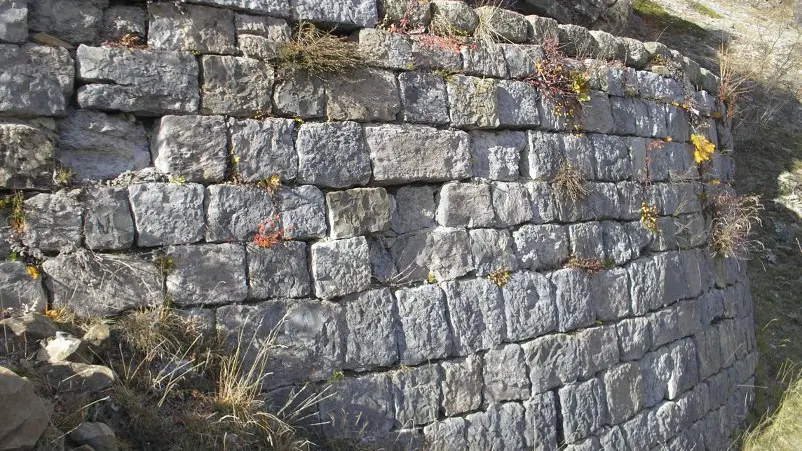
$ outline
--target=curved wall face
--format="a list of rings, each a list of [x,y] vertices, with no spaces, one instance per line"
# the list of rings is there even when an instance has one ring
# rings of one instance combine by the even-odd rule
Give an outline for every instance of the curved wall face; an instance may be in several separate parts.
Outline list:
[[[135,7],[110,7],[102,1],[76,2],[70,12],[87,20],[51,17],[50,1],[39,0],[35,9],[13,0],[2,14],[12,18],[0,32],[0,57],[0,115],[0,188],[25,191],[25,229],[15,232],[8,208],[2,214],[3,254],[21,247],[44,258],[45,285],[28,277],[23,262],[2,261],[4,303],[49,301],[83,314],[109,315],[163,300],[163,289],[175,305],[230,333],[244,327],[264,344],[275,327],[280,346],[271,362],[267,391],[311,381],[321,388],[332,380],[331,396],[317,407],[325,435],[398,448],[550,450],[565,442],[569,449],[722,449],[749,406],[756,354],[751,299],[742,265],[709,257],[704,197],[725,189],[732,176],[730,127],[715,96],[716,77],[668,49],[531,16],[500,14],[513,44],[449,46],[369,28],[378,19],[374,2],[262,1],[205,1]],[[318,78],[277,70],[271,58],[289,33],[288,16],[350,28],[370,63],[352,73]],[[555,113],[555,102],[526,82],[543,56],[543,36],[557,37],[566,50],[627,61],[630,66],[589,60],[590,95],[571,121]],[[586,181],[587,195],[573,202],[553,182],[566,162]],[[717,146],[712,161],[696,165],[690,135],[699,134]],[[148,49],[99,43],[147,31]],[[72,187],[59,189],[52,182],[56,160],[56,180],[73,171]],[[584,64],[569,59],[564,70]]]

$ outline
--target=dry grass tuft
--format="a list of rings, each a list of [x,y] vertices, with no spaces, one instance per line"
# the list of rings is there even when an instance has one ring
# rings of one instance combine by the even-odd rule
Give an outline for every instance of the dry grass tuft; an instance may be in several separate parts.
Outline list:
[[[757,426],[745,434],[743,442],[742,451],[794,451],[802,449],[802,406],[802,375],[795,371],[796,380],[791,382],[784,394],[778,409],[773,415],[764,417]],[[789,373],[786,369],[786,378]]]
[[[586,185],[586,180],[581,172],[567,161],[565,161],[558,170],[552,181],[552,186],[556,194],[561,198],[570,200],[574,204],[586,198],[589,192]]]
[[[709,237],[709,246],[714,256],[724,258],[747,259],[751,252],[762,250],[764,246],[761,242],[751,238],[752,228],[756,225],[761,224],[760,213],[764,208],[758,195],[744,196],[721,194],[710,197],[710,206],[713,218]]]
[[[359,52],[355,44],[333,35],[309,23],[300,23],[292,40],[281,45],[278,50],[278,65],[293,70],[303,71],[312,75],[333,74],[339,74],[348,72],[365,65],[364,59]]]
[[[606,269],[615,265],[610,262],[600,259],[579,259],[575,257],[571,257],[564,267],[579,270],[586,272],[588,275],[593,276]]]

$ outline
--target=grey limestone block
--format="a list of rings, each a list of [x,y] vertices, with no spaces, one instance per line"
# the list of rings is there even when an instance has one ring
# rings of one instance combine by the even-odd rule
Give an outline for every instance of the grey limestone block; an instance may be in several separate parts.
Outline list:
[[[236,52],[235,41],[234,14],[232,10],[215,8],[204,6],[191,5],[163,4],[148,4],[149,21],[148,40],[148,47],[157,50],[174,50],[193,51],[201,53],[226,54],[231,54]]]
[[[699,87],[704,90],[714,95],[718,94],[719,89],[720,81],[719,77],[707,69],[702,67],[700,70],[700,80]]]
[[[155,166],[159,171],[181,177],[187,181],[208,182],[219,182],[226,176],[228,153],[228,142],[225,123],[222,116],[169,116],[162,117],[158,123],[152,142]]]
[[[415,69],[422,70],[443,70],[449,72],[459,72],[463,70],[462,56],[459,48],[453,45],[443,46],[441,41],[437,38],[429,35],[412,35],[412,49],[414,62],[413,65]]]
[[[602,379],[608,408],[610,424],[619,424],[631,418],[643,408],[644,392],[643,381],[640,366],[636,363],[624,363],[613,367],[603,373]]]
[[[377,7],[376,2],[371,0],[289,0],[293,19],[300,21],[306,21],[340,26],[344,28],[372,28],[378,22]]]
[[[500,126],[498,99],[498,81],[461,75],[455,75],[448,78],[446,82],[450,106],[451,124],[456,127],[472,129],[479,128],[494,128]]]
[[[562,269],[552,273],[550,279],[555,287],[555,301],[557,308],[559,321],[558,330],[567,331],[590,325],[595,321],[595,312],[592,306],[592,284],[588,275],[581,270],[573,269]]]
[[[395,292],[400,328],[397,338],[401,364],[414,365],[429,360],[439,359],[447,357],[451,354],[452,342],[451,332],[448,325],[445,296],[437,284],[410,288],[399,289]]]
[[[569,24],[560,24],[558,28],[559,45],[567,55],[576,57],[597,55],[599,51],[598,43],[588,29],[577,25]]]
[[[626,64],[636,69],[644,69],[648,64],[652,57],[651,53],[645,47],[641,41],[626,37],[618,37],[624,44],[626,48]]]
[[[468,449],[467,434],[467,423],[465,419],[461,417],[453,417],[427,425],[423,430],[425,438],[427,442],[433,451],[446,451],[454,449]]]
[[[501,343],[505,335],[505,322],[502,305],[503,301],[499,288],[488,280],[482,278],[445,282],[443,285],[454,335],[454,353],[461,356],[487,349]]]
[[[479,24],[479,18],[475,11],[463,2],[450,0],[434,0],[431,2],[432,12],[432,27],[441,27],[463,35],[472,35]]]
[[[655,432],[656,425],[654,421],[654,411],[644,410],[631,419],[621,425],[627,444],[633,449],[650,449],[653,444],[656,443],[657,439]]]
[[[602,237],[604,248],[605,262],[612,262],[617,265],[621,265],[640,256],[640,248],[635,240],[630,237],[631,234],[629,226],[615,221],[602,221]]]
[[[248,58],[266,61],[274,59],[279,56],[279,50],[282,42],[289,40],[287,32],[287,38],[269,38],[260,36],[245,34],[238,35],[237,40],[238,49]]]
[[[452,416],[476,410],[480,407],[482,400],[483,377],[481,356],[471,355],[461,360],[454,360],[444,361],[439,364],[442,371],[442,406],[446,416]]]
[[[606,321],[619,319],[629,315],[631,302],[630,301],[629,278],[627,271],[623,268],[613,268],[615,269],[605,270],[594,276],[593,287],[592,285],[595,311],[596,316],[599,320]]]
[[[529,21],[532,28],[532,33],[531,37],[533,42],[537,44],[542,44],[545,40],[549,39],[556,42],[559,38],[559,33],[558,22],[554,19],[547,17],[543,17],[535,15],[528,15],[524,17]]]
[[[554,392],[547,392],[534,395],[528,400],[524,401],[523,406],[525,409],[525,429],[524,431],[526,446],[534,449],[534,451],[554,451],[558,450],[557,441],[557,421],[558,415],[556,403],[556,397]]]
[[[463,63],[463,72],[467,75],[482,77],[507,78],[507,66],[502,47],[491,42],[483,42],[479,42],[461,46],[460,51]]]
[[[114,41],[122,38],[127,35],[134,35],[142,38],[146,36],[147,32],[147,13],[145,9],[137,6],[112,6],[105,10],[103,16],[103,27],[100,35],[105,39]]]
[[[687,338],[670,345],[671,358],[673,362],[670,376],[667,382],[667,395],[668,399],[675,400],[682,393],[691,388],[699,382],[699,372],[697,351],[692,339]]]
[[[664,300],[665,296],[665,286],[664,286],[668,262],[665,254],[659,254],[649,257],[645,257],[634,261],[626,267],[630,275],[631,287],[632,309],[634,314],[641,315],[651,310],[656,310],[665,304]]]
[[[290,188],[282,188],[277,194],[281,223],[285,230],[285,238],[290,239],[298,239],[321,238],[327,234],[328,227],[326,223],[324,200],[324,194],[317,188],[311,185],[303,185]]]
[[[396,363],[399,358],[396,327],[397,323],[395,311],[393,294],[389,288],[382,288],[349,295],[342,298],[339,303],[343,305],[346,328],[344,335],[345,345],[345,353],[344,368],[361,371],[378,367],[388,367]]]
[[[556,133],[552,133],[537,131],[528,131],[528,146],[524,149],[521,159],[521,174],[525,177],[536,180],[540,180],[551,181],[557,173],[564,158],[564,144],[560,135]]]
[[[513,271],[517,270],[519,266],[519,262],[515,254],[513,247],[512,239],[509,231],[492,229],[474,229],[469,231],[471,243],[471,251],[478,276],[485,276],[495,271]]]
[[[614,182],[628,180],[632,177],[633,171],[632,164],[628,147],[630,140],[621,137],[597,134],[590,135],[590,140],[594,150],[596,166],[595,169],[596,179],[600,181],[610,181]]]
[[[527,148],[527,136],[525,132],[519,131],[487,132],[483,131],[474,131],[470,133],[471,143],[471,153],[472,173],[474,177],[505,181],[514,181],[519,179],[519,169],[522,151]]]
[[[674,105],[665,105],[667,113],[666,117],[667,129],[667,136],[671,137],[674,142],[680,143],[687,142],[690,138],[690,118],[688,112],[684,109]]]
[[[496,403],[504,401],[527,400],[530,396],[530,384],[527,366],[525,361],[524,352],[518,344],[505,344],[490,349],[485,355],[483,360],[484,400],[488,403]]]
[[[675,308],[670,307],[649,314],[645,317],[649,320],[652,334],[652,344],[651,348],[655,349],[661,346],[681,338],[682,334],[679,328],[677,316]]]
[[[319,78],[297,71],[295,71],[276,80],[273,96],[273,102],[276,114],[304,118],[313,118],[325,116],[325,89],[323,81]]]
[[[648,112],[645,104],[642,100],[625,97],[610,96],[609,98],[613,123],[612,133],[619,135],[649,135],[645,131],[645,126],[648,121]]]
[[[534,270],[556,267],[568,259],[568,235],[566,227],[555,225],[537,225],[525,224],[512,234],[518,255],[521,259],[523,267]]]
[[[228,126],[231,136],[231,149],[236,162],[234,166],[237,173],[244,181],[253,182],[266,179],[274,175],[279,175],[282,180],[291,180],[296,177],[298,168],[298,158],[295,151],[294,140],[295,122],[288,119],[276,119],[272,118],[263,120],[244,119],[240,120],[231,118],[228,122]]]
[[[412,49],[412,40],[403,34],[370,28],[358,30],[358,47],[359,51],[370,65],[386,69],[409,70],[414,67],[414,59]]]
[[[136,171],[150,166],[151,157],[146,133],[142,123],[131,116],[121,114],[115,115],[88,110],[69,110],[67,117],[58,121],[59,137],[56,152],[57,159],[72,171],[75,178],[81,180],[112,179],[126,171]]]
[[[311,245],[311,268],[316,296],[324,299],[336,297],[365,290],[370,285],[371,273],[369,249],[366,239],[361,237],[332,241],[321,241]]]
[[[529,191],[532,202],[533,218],[531,222],[538,225],[554,221],[557,217],[557,211],[556,200],[554,196],[553,190],[549,183],[545,181],[534,181],[525,184]]]
[[[379,0],[378,5],[378,17],[393,24],[400,24],[402,20],[408,22],[410,26],[414,28],[427,26],[431,18],[431,10],[429,2],[414,2],[410,3],[405,0]]]
[[[246,247],[248,264],[249,299],[282,298],[299,298],[311,295],[311,281],[308,269],[307,244],[302,242],[292,241],[283,241],[269,247],[260,247],[250,243]]]
[[[478,412],[470,414],[465,418],[468,423],[467,436],[468,443],[472,445],[468,449],[524,449],[524,421],[525,413],[522,404],[512,403],[491,404],[485,412]]]
[[[506,321],[506,338],[510,341],[520,341],[534,338],[556,330],[558,319],[552,286],[548,279],[539,273],[525,271],[512,274],[510,278],[502,288],[502,294],[504,301],[504,310]]]
[[[332,238],[337,239],[379,232],[389,229],[394,207],[392,197],[388,195],[384,188],[357,188],[343,191],[331,191],[326,194],[326,200],[328,221],[331,226],[330,234]]]
[[[545,58],[542,46],[538,45],[506,44],[501,44],[507,65],[507,71],[511,79],[523,79],[531,76],[536,73],[536,65]]]
[[[274,81],[274,72],[271,66],[262,61],[252,58],[229,56],[202,56],[201,61],[202,72],[201,101],[200,111],[204,114],[220,114],[238,117],[250,117],[256,114],[269,113],[272,109],[272,96]]]
[[[695,109],[700,113],[704,115],[711,115],[716,112],[719,112],[719,108],[716,96],[712,95],[706,91],[701,89],[699,90],[692,90],[690,98],[690,106]]]
[[[434,220],[437,207],[434,200],[434,188],[427,186],[403,186],[396,191],[394,196],[396,207],[391,219],[391,228],[395,233],[402,234],[435,227],[435,222]]]
[[[594,260],[603,262],[604,258],[604,248],[602,227],[600,223],[596,222],[585,222],[587,223],[572,224],[568,226],[568,232],[570,240],[571,254],[574,257],[581,260]]]
[[[480,31],[486,33],[487,37],[502,42],[507,42],[517,44],[528,42],[530,38],[531,31],[531,25],[527,19],[521,14],[500,7],[490,6],[482,6],[474,10],[480,18],[481,27]]]
[[[641,181],[669,181],[673,178],[695,178],[699,176],[696,166],[691,159],[690,146],[684,143],[655,141],[632,137],[630,141],[630,153],[632,161],[634,179]]]
[[[470,147],[468,134],[462,131],[440,130],[428,126],[406,124],[400,125],[387,124],[365,126],[365,140],[373,169],[373,182],[380,185],[397,184],[413,182],[436,182],[470,177],[471,169]],[[404,149],[403,153],[397,150]]]
[[[345,188],[350,186],[367,184],[371,177],[371,154],[367,153],[370,148],[370,139],[366,150],[363,138],[362,128],[356,122],[337,122],[333,123],[310,123],[304,124],[300,127],[296,141],[299,163],[297,182],[332,188]]]
[[[395,278],[404,283],[426,280],[430,275],[438,280],[451,280],[462,276],[470,272],[475,268],[471,252],[468,232],[463,229],[438,228],[430,231],[423,231],[409,234],[398,237],[390,247],[390,253],[395,264],[396,273]]]
[[[331,438],[348,438],[371,442],[375,442],[385,436],[395,424],[394,403],[393,390],[390,379],[384,374],[370,374],[347,379],[337,384],[333,395],[319,403],[319,409],[321,420],[327,423],[323,426],[324,434]]]
[[[128,189],[124,187],[95,187],[86,193],[84,217],[84,226],[85,244],[89,249],[98,250],[120,250],[128,248],[133,245],[135,233],[135,227],[129,203]]]
[[[166,277],[167,293],[176,305],[181,306],[226,304],[244,301],[248,295],[245,247],[239,244],[225,243],[221,244],[207,244],[172,246],[167,248],[165,255],[172,260],[173,267]]]
[[[259,225],[263,223],[264,233],[269,233],[287,225],[278,222],[276,217],[277,213],[274,200],[264,189],[250,185],[213,185],[206,188],[206,242],[224,242],[250,240],[259,230]]]
[[[495,223],[497,227],[506,227],[515,226],[530,221],[533,217],[532,202],[529,196],[529,192],[525,184],[513,182],[493,182],[491,186],[493,207],[495,211],[496,217]]]
[[[587,437],[605,425],[608,421],[608,414],[606,398],[603,385],[599,379],[594,378],[587,381],[566,386],[559,390],[559,397],[562,413],[563,429],[567,443],[576,442]]]
[[[651,325],[648,318],[638,317],[636,318],[627,318],[617,323],[616,326],[619,342],[620,358],[624,361],[639,360],[651,347],[652,338],[651,331]]]
[[[28,37],[28,13],[27,0],[9,0],[0,5],[0,41],[15,43],[24,43]]]
[[[522,344],[530,374],[531,387],[533,396],[576,381],[581,372],[584,361],[583,354],[580,344],[574,337],[564,334],[550,334]]]
[[[667,118],[667,112],[663,103],[649,100],[635,100],[635,102],[641,101],[645,106],[648,121],[644,122],[637,122],[641,118],[636,115],[636,126],[638,129],[637,134],[641,136],[663,139],[668,137]]]
[[[41,46],[33,44],[18,45],[0,44],[0,66],[7,68],[4,76],[0,82],[0,91],[7,93],[0,101],[0,115],[20,117],[49,116],[60,116],[66,114],[66,108],[74,88],[75,66],[68,50],[58,47]]]
[[[452,182],[444,185],[440,191],[436,219],[440,225],[450,227],[493,227],[495,216],[493,208],[490,185],[482,183],[464,183]]]
[[[250,369],[249,365],[253,365],[256,355],[263,346],[276,346],[269,356],[266,365],[270,366],[272,374],[264,380],[263,385],[266,390],[299,382],[327,380],[334,370],[341,368],[344,350],[341,334],[343,325],[342,307],[336,304],[312,299],[295,299],[291,300],[272,300],[253,305],[233,305],[220,307],[216,311],[218,329],[226,345],[233,349],[240,343],[248,349],[242,350],[244,369]],[[249,342],[249,346],[243,345],[245,340]],[[337,393],[346,387],[338,387]]]
[[[343,75],[334,75],[329,77],[326,89],[326,116],[331,120],[350,120],[363,122],[374,121],[395,121],[397,116],[401,111],[398,83],[394,72],[378,69],[367,68],[355,70]]]
[[[618,339],[615,325],[605,325],[584,329],[577,333],[576,338],[579,342],[582,349],[584,363],[581,378],[588,378],[600,371],[606,370],[619,362],[619,355]]]
[[[95,43],[102,24],[103,14],[103,9],[108,7],[108,1],[102,0],[28,0],[28,27],[34,31],[46,33],[71,43]]]
[[[603,91],[607,93],[611,96],[611,101],[616,96],[619,98],[625,97],[630,98],[638,95],[638,86],[637,71],[629,67],[618,67],[602,64],[597,64],[594,60],[590,60],[590,85],[591,89]]]
[[[37,312],[47,308],[47,295],[43,287],[41,278],[33,279],[27,271],[27,265],[21,261],[0,261],[0,313],[9,311],[15,314],[22,314],[27,307]],[[6,332],[5,325],[3,325],[4,332]]]
[[[674,363],[668,347],[663,347],[648,353],[639,362],[643,376],[645,394],[644,407],[654,407],[666,398],[668,380],[671,376]]]
[[[53,305],[57,307],[66,307],[78,315],[104,317],[117,314],[132,308],[153,305],[163,302],[162,275],[156,265],[147,257],[135,254],[92,254],[86,251],[81,250],[75,253],[67,254],[63,253],[44,262],[42,268],[47,277],[49,288],[53,295]]]
[[[241,10],[254,13],[263,14],[284,18],[289,18],[290,14],[290,6],[286,0],[188,0],[187,3],[192,3],[203,4],[222,7],[229,7],[236,10]]]
[[[204,188],[201,184],[145,183],[130,186],[128,190],[131,208],[137,229],[137,245],[141,247],[149,247],[182,244],[190,244],[203,240],[205,232],[204,213]]]
[[[281,44],[291,39],[291,29],[285,20],[267,16],[255,16],[240,14],[235,14],[234,23],[237,35],[237,45],[239,49],[246,56],[257,59],[268,60],[276,58]]]
[[[438,419],[440,403],[442,374],[438,364],[428,364],[406,370],[404,369],[392,372],[388,375],[391,379],[391,387],[393,394],[396,426],[404,428],[412,428],[431,423]]]
[[[576,124],[582,131],[605,134],[611,132],[614,126],[611,107],[608,96],[602,92],[596,91],[591,91],[589,100],[580,104],[580,108],[576,113]]]
[[[498,84],[497,96],[499,120],[500,126],[511,127],[532,127],[540,124],[540,120],[538,106],[538,97],[537,90],[530,84],[522,81],[512,80],[501,80]]]
[[[109,47],[89,47],[81,44],[76,51],[76,74],[78,81],[86,84],[78,90],[78,104],[83,108],[91,108],[101,110],[115,110],[149,116],[169,114],[191,114],[197,112],[200,101],[198,79],[199,71],[197,62],[192,54],[183,52],[144,50]]]
[[[405,122],[437,124],[445,124],[449,123],[448,104],[445,81],[442,76],[424,72],[402,72],[398,77],[402,107],[402,117]]]
[[[654,73],[645,71],[638,71],[638,80],[641,97],[646,99],[657,100],[665,102],[684,102],[684,92],[681,84],[675,80],[663,77]]]
[[[591,30],[590,34],[596,42],[597,53],[590,56],[605,60],[615,60],[623,62],[627,61],[627,44],[623,41],[609,33],[599,30]]]
[[[41,193],[24,200],[24,216],[25,226],[22,240],[24,245],[32,249],[39,249],[43,251],[60,251],[64,249],[74,249],[81,246],[83,227],[83,209],[81,203],[76,199],[77,191],[68,192],[60,191],[54,194]]]
[[[33,188],[46,189],[52,186],[54,147],[54,137],[52,132],[45,127],[32,123],[28,124],[20,123],[0,123],[0,158],[3,162],[0,172],[0,187],[8,189],[18,189]]]

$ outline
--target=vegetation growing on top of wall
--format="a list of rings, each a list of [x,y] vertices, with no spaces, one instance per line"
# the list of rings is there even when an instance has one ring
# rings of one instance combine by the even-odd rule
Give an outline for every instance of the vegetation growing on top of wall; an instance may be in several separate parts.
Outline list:
[[[277,64],[281,67],[294,70],[304,71],[312,75],[333,74],[345,73],[357,68],[362,67],[365,63],[355,44],[319,28],[311,23],[300,22],[297,26],[292,39],[288,42],[282,43],[278,49]]]

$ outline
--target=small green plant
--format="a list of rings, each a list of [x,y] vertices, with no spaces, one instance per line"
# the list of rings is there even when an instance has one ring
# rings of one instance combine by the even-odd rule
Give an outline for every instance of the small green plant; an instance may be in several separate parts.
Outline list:
[[[561,198],[570,200],[573,205],[586,198],[589,192],[586,186],[586,180],[581,171],[572,165],[566,159],[560,167],[552,181],[552,186],[556,194]]]
[[[429,284],[435,284],[438,282],[436,277],[433,273],[429,272],[426,276],[426,282]]]
[[[641,217],[640,221],[643,226],[650,231],[655,234],[659,234],[660,231],[658,221],[659,218],[658,213],[657,206],[653,204],[649,204],[644,201],[641,206]]]
[[[257,185],[263,189],[272,197],[282,186],[281,179],[280,175],[275,174],[267,178],[259,181],[258,180]]]
[[[183,184],[186,182],[186,178],[184,176],[176,175],[170,175],[168,179],[169,183],[178,184]]]
[[[328,380],[329,384],[335,384],[341,382],[345,379],[345,376],[343,372],[338,370],[334,370]]]
[[[74,172],[68,168],[59,165],[55,171],[53,177],[54,182],[59,186],[68,186],[74,176]]]
[[[174,268],[174,264],[173,259],[164,255],[158,255],[154,257],[153,261],[156,266],[159,270],[162,275],[164,276],[168,275],[172,272]]]
[[[717,257],[726,258],[747,259],[750,253],[757,250],[762,250],[764,246],[761,242],[751,238],[753,226],[761,224],[760,213],[764,208],[758,195],[743,196],[727,194],[720,194],[708,197],[708,208],[712,217],[711,227],[709,235],[709,244],[712,254]]]
[[[691,141],[694,147],[694,161],[698,164],[705,162],[710,161],[715,150],[715,145],[708,140],[704,135],[698,134],[691,134]]]
[[[700,14],[716,19],[720,19],[724,17],[720,15],[720,14],[708,7],[696,1],[687,1],[688,5],[695,11]]]
[[[510,277],[510,273],[509,269],[504,268],[493,271],[487,277],[493,284],[499,287],[504,287],[508,282]]]
[[[7,212],[7,219],[9,227],[13,230],[19,232],[23,230],[25,226],[24,198],[22,192],[17,191],[13,194],[4,196],[0,199],[0,210],[3,210]]]
[[[298,26],[293,39],[280,45],[277,60],[279,66],[293,70],[300,70],[313,75],[346,73],[354,69],[364,66],[365,62],[354,43],[344,40],[318,28],[312,24],[302,22]]]
[[[552,39],[545,39],[542,46],[544,54],[543,60],[535,62],[535,73],[524,81],[535,87],[542,95],[554,105],[554,114],[573,122],[577,111],[582,108],[582,103],[589,100],[589,77],[587,72],[571,70],[568,65],[565,56],[560,50],[556,41]]]

